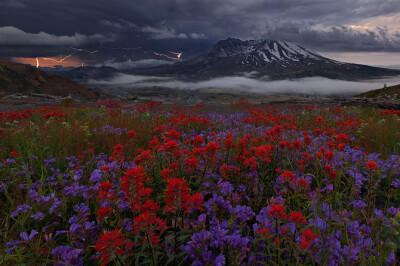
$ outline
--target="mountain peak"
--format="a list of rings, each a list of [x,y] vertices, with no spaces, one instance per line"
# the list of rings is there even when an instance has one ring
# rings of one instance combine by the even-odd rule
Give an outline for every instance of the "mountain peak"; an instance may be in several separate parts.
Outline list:
[[[266,40],[262,39],[256,40],[243,40],[232,38],[227,38],[229,39],[219,41],[217,44],[212,47],[208,53],[212,57],[223,57],[242,56],[251,57],[252,61],[268,62],[275,61],[300,61],[306,59],[322,60],[326,59],[312,51],[294,43],[274,40]]]

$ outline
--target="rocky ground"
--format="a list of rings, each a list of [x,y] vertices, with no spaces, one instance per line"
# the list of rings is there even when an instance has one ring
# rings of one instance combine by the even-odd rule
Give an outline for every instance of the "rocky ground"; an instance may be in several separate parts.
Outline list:
[[[381,109],[389,109],[400,110],[400,98],[388,96],[380,96],[376,98],[355,97],[341,98],[328,98],[281,95],[267,96],[251,96],[245,98],[257,104],[274,106],[274,108],[283,109],[291,105],[306,105],[329,106],[354,106],[369,107]],[[112,100],[117,100],[126,103],[135,103],[149,101],[158,101],[163,103],[166,108],[172,107],[175,103],[181,106],[191,107],[197,103],[206,103],[206,108],[210,111],[223,112],[228,109],[230,103],[238,100],[240,96],[250,96],[248,95],[215,94],[215,95],[210,94],[196,95],[195,97],[188,95],[174,102],[172,98],[166,98],[158,95],[154,92],[149,92],[148,97],[142,97],[112,98]],[[33,95],[28,95],[16,94],[6,97],[0,98],[0,112],[31,109],[42,106],[56,104],[63,104],[66,99],[71,99],[75,104],[88,106],[92,106],[96,105],[97,101],[91,101],[79,99],[57,97],[50,95],[43,94]],[[196,101],[190,101],[194,98]]]

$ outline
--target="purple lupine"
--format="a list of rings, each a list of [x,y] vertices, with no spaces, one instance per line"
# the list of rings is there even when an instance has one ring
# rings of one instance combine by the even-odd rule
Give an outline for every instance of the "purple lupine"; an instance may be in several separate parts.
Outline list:
[[[23,204],[16,207],[18,208],[13,212],[11,213],[11,217],[15,217],[17,216],[21,213],[26,213],[28,212],[33,208],[29,205],[27,204]]]
[[[35,230],[32,230],[29,235],[28,237],[28,234],[25,232],[23,232],[20,234],[20,238],[21,237],[23,241],[28,242],[31,240],[32,240],[32,238],[36,236],[39,233]]]
[[[83,258],[79,257],[79,256],[85,252],[81,249],[77,249],[69,246],[59,246],[51,251],[51,254],[55,255],[57,260],[57,261],[61,262],[57,265],[83,265]]]
[[[44,218],[44,214],[42,212],[38,212],[35,214],[30,215],[30,217],[38,221],[40,221]]]

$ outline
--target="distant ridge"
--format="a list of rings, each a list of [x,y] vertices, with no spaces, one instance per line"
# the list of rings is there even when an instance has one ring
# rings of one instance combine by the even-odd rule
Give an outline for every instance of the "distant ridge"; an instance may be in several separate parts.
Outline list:
[[[8,61],[0,59],[0,93],[3,95],[8,95],[18,93],[28,94],[33,93],[48,94],[50,95],[66,97],[70,95],[74,98],[81,99],[97,99],[103,96],[103,95],[99,93],[78,84],[66,78],[49,74],[32,66]]]
[[[400,85],[395,85],[393,86],[386,87],[379,89],[373,90],[357,95],[356,97],[376,98],[378,97],[385,96],[389,96],[393,98],[400,99]]]

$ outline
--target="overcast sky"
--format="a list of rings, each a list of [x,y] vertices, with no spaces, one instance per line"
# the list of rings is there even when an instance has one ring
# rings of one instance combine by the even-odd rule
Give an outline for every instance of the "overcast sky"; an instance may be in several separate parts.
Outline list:
[[[183,52],[182,58],[195,55],[205,50],[219,40],[234,37],[244,39],[272,39],[294,42],[335,59],[351,62],[379,65],[400,65],[400,0],[213,0],[75,0],[0,0],[0,57],[48,57],[64,55],[74,52],[70,47],[84,48],[91,51],[98,50],[108,54],[108,61],[113,53],[129,53],[139,48],[154,51],[158,53]],[[72,60],[89,52],[75,51]]]

